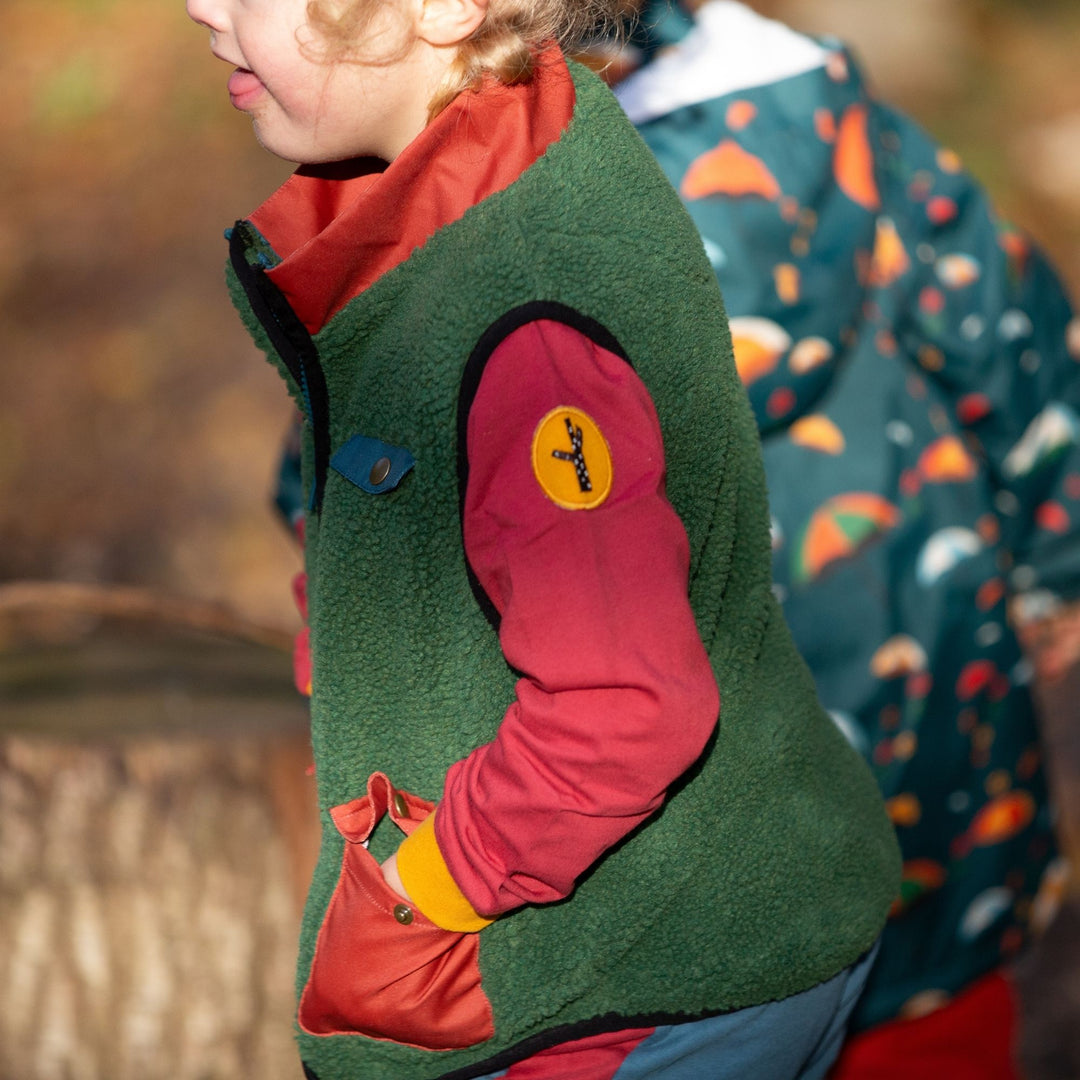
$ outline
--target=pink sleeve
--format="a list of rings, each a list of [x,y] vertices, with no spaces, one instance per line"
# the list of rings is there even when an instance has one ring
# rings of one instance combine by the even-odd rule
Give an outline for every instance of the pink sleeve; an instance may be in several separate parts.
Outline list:
[[[544,320],[517,329],[494,351],[486,367],[467,422],[469,471],[464,516],[465,552],[482,586],[501,616],[500,641],[507,663],[522,675],[496,737],[450,769],[435,824],[438,846],[458,887],[477,911],[487,915],[562,898],[597,858],[661,805],[666,789],[698,758],[716,723],[720,703],[715,680],[688,602],[688,543],[681,523],[664,494],[664,455],[658,418],[646,388],[628,363],[562,323]],[[570,405],[594,420],[610,450],[613,483],[606,499],[594,509],[564,509],[546,495],[531,462],[534,431],[551,410]]]

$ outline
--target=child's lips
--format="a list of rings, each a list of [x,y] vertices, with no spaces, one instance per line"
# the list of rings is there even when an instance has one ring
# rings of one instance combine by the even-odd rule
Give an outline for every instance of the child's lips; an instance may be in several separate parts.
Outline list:
[[[232,74],[228,81],[228,88],[231,104],[240,111],[249,107],[261,93],[263,86],[260,79],[252,71],[238,67]]]

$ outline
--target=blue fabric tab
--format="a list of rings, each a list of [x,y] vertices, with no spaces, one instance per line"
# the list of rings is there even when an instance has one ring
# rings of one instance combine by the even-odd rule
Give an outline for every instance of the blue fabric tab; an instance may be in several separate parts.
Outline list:
[[[357,434],[351,438],[337,450],[330,460],[330,467],[368,494],[379,494],[395,489],[415,464],[415,459],[406,448],[385,443],[380,440]]]

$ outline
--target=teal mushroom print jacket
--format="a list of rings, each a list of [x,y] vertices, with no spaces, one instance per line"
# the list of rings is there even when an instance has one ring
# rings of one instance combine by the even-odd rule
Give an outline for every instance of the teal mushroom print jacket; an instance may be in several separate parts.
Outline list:
[[[726,0],[702,6],[690,33],[619,87],[620,100],[694,216],[725,295],[739,368],[761,431],[772,508],[775,587],[826,708],[870,762],[889,807],[905,855],[904,880],[856,1026],[926,1011],[1013,955],[1060,894],[1064,863],[1056,859],[1030,677],[1011,625],[1046,614],[1080,592],[1080,326],[1051,267],[1025,235],[997,218],[985,194],[956,158],[910,120],[869,95],[851,56],[837,42],[812,40]],[[653,30],[659,40],[686,32],[670,20]]]

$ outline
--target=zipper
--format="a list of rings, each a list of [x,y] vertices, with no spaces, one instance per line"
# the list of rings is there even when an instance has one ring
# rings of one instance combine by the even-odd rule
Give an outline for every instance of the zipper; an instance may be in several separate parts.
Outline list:
[[[312,337],[283,294],[267,275],[264,266],[250,264],[247,258],[248,250],[257,249],[259,233],[247,221],[238,221],[231,231],[229,243],[231,265],[245,293],[253,314],[263,327],[276,351],[301,392],[307,419],[312,428],[314,443],[314,477],[307,511],[317,513],[321,508],[330,455],[329,397],[324,373]]]

